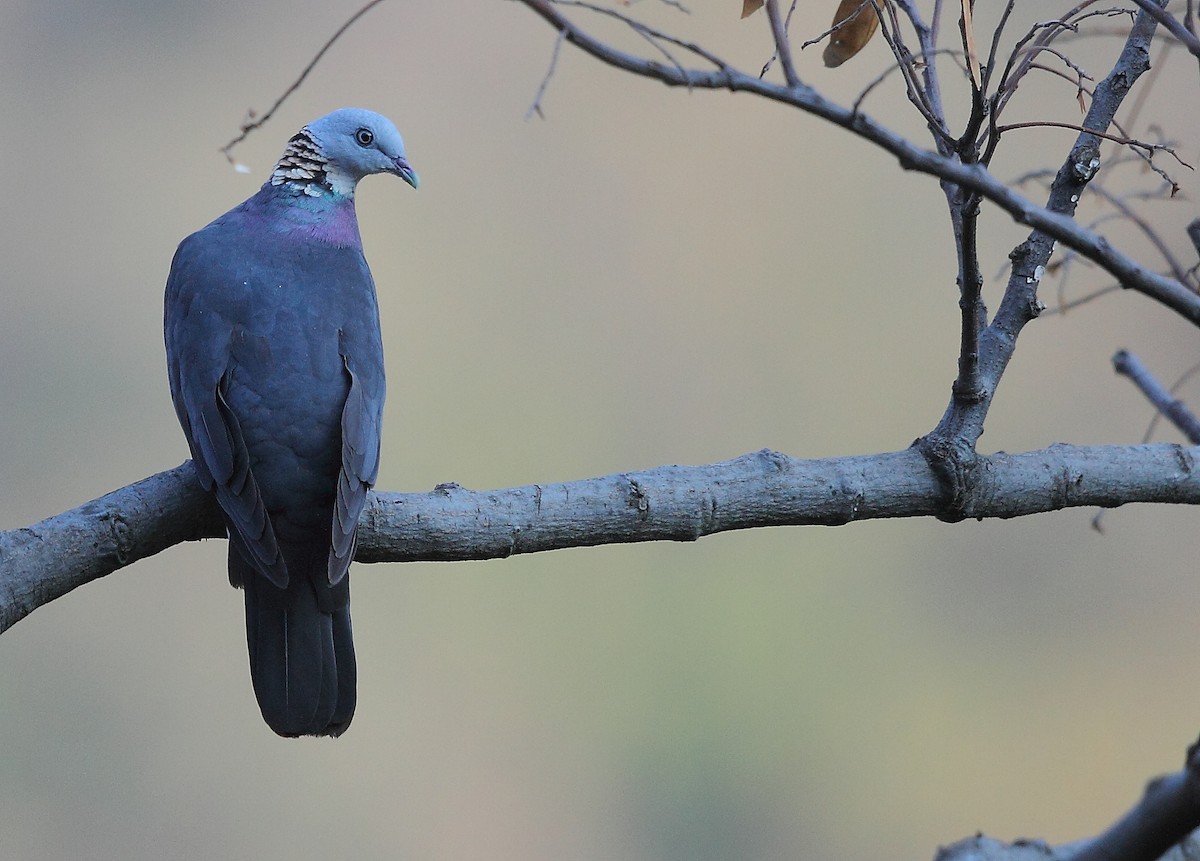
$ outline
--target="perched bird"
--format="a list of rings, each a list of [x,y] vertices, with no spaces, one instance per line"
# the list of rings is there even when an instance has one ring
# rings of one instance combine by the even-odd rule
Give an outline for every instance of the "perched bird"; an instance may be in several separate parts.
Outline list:
[[[351,722],[356,700],[356,667],[351,634],[348,569],[354,555],[357,524],[378,469],[385,381],[376,292],[363,252],[354,206],[355,184],[368,174],[392,173],[416,188],[419,180],[406,159],[402,138],[389,119],[367,110],[346,108],[312,122],[292,137],[269,179],[255,195],[182,241],[174,257],[166,285],[164,327],[170,390],[200,484],[220,503],[229,536],[228,570],[231,583],[244,591],[248,648],[253,687],[265,722],[280,736],[339,736]]]

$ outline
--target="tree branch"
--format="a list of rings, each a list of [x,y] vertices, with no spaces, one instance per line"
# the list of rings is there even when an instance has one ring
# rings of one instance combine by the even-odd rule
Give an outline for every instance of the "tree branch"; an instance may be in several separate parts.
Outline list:
[[[795,68],[786,26],[778,7],[778,0],[766,0],[766,10],[776,48],[776,53],[780,60],[786,82],[789,87],[795,87],[801,83]]]
[[[1191,53],[1200,61],[1200,39],[1188,26],[1166,10],[1165,5],[1157,0],[1132,0],[1139,8],[1151,16],[1178,40]]]
[[[1189,749],[1185,768],[1177,773],[1157,778],[1149,783],[1140,802],[1101,835],[1084,843],[1077,851],[1070,854],[1070,861],[1156,861],[1200,825],[1200,742]],[[1195,857],[1188,853],[1174,853],[1184,857]]]
[[[383,0],[370,0],[341,25],[338,29],[324,44],[297,77],[263,115],[256,117],[253,111],[245,122],[240,127],[240,133],[220,149],[230,163],[234,163],[232,149],[246,139],[249,134],[269,121],[286,100],[297,90],[326,53],[339,38],[365,14],[379,4]]]
[[[672,466],[570,482],[480,492],[445,483],[426,493],[374,492],[360,524],[356,562],[382,562],[479,560],[572,547],[662,540],[691,541],[722,531],[788,525],[840,525],[868,519],[931,516],[950,521],[966,518],[1008,518],[1072,507],[1114,507],[1133,502],[1200,504],[1200,451],[1168,444],[1130,446],[1056,446],[1022,454],[981,456],[949,492],[915,448],[889,453],[805,461],[767,450],[706,466]],[[26,528],[0,533],[0,632],[39,607],[77,587],[182,542],[226,535],[217,506],[192,478],[190,461]]]
[[[1120,350],[1112,358],[1114,369],[1118,374],[1128,377],[1155,407],[1161,415],[1165,417],[1194,445],[1200,445],[1200,421],[1183,402],[1173,397],[1172,393],[1153,376],[1136,355],[1126,350]]]
[[[968,327],[980,324],[976,314],[982,311],[981,301],[970,292],[976,285],[969,280],[963,263],[970,260],[975,248],[966,244],[972,236],[977,211],[956,209],[961,192],[948,194],[959,256],[963,330],[959,377],[943,418],[922,444],[933,462],[949,459],[943,469],[950,473],[971,459],[997,388],[1016,347],[1017,340],[1025,325],[1039,315],[1043,307],[1037,292],[1055,248],[1055,233],[1035,225],[1029,237],[1011,252],[1012,271],[994,319],[972,340]],[[1053,180],[1043,212],[1072,224],[1078,202],[1100,166],[1100,136],[1112,123],[1116,113],[1138,78],[1149,68],[1149,49],[1156,27],[1154,18],[1143,13],[1137,15],[1126,42],[1110,73],[1097,85],[1078,137]],[[1164,278],[1177,288],[1197,298],[1182,282]],[[964,370],[974,371],[973,377],[966,377]],[[972,363],[971,347],[978,353]]]
[[[1200,825],[1200,742],[1189,748],[1184,769],[1176,773],[1159,777],[1149,782],[1139,802],[1104,832],[1096,837],[1053,847],[1040,840],[1018,840],[1010,845],[979,834],[938,850],[937,861],[1118,861],[1188,861],[1200,856],[1200,841],[1195,831]]]
[[[975,404],[988,396],[981,383],[979,341],[981,333],[987,325],[987,311],[982,298],[983,277],[979,265],[977,236],[978,232],[979,196],[969,193],[964,200],[959,200],[957,194],[950,194],[951,219],[954,229],[959,266],[958,284],[960,292],[960,339],[959,372],[952,388],[953,404]]]
[[[827,100],[814,89],[802,84],[790,87],[764,80],[720,62],[717,69],[684,69],[621,51],[591,36],[556,8],[553,0],[518,0],[549,23],[557,31],[565,31],[565,39],[594,57],[617,68],[673,86],[682,86],[692,89],[716,89],[752,93],[808,112],[843,128],[893,154],[903,169],[929,174],[974,191],[1009,214],[1016,222],[1034,228],[1098,264],[1112,275],[1126,288],[1134,289],[1163,304],[1200,326],[1200,297],[1179,282],[1151,270],[1111,246],[1107,239],[1075,222],[1072,218],[1043,208],[1014,191],[979,164],[966,164],[921,148],[867,116]],[[1078,166],[1081,171],[1095,170],[1087,162]]]

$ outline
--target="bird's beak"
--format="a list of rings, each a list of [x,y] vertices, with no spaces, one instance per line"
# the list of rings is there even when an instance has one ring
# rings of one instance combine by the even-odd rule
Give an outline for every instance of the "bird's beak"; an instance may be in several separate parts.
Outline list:
[[[392,160],[395,173],[416,190],[419,186],[419,177],[403,156],[398,156]]]

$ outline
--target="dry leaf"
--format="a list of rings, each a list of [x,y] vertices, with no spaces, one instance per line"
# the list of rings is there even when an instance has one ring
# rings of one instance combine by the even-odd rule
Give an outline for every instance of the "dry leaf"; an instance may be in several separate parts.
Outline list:
[[[743,0],[743,8],[741,17],[744,18],[761,8],[763,4],[763,0]]]
[[[864,5],[862,0],[841,0],[833,20],[833,26],[837,27],[823,53],[823,59],[826,66],[832,68],[839,66],[857,54],[870,40],[879,26],[879,18],[873,6],[869,1]]]

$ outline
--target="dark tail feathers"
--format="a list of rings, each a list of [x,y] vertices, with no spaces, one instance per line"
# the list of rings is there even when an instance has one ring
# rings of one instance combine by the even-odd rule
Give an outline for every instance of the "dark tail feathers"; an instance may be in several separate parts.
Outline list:
[[[335,588],[327,585],[323,555],[317,555],[319,570],[314,572],[289,570],[289,588],[281,590],[247,564],[231,541],[229,564],[231,581],[241,584],[245,595],[247,636],[252,682],[263,717],[272,730],[282,736],[339,736],[350,724],[356,703],[356,669],[351,630],[348,574]]]

